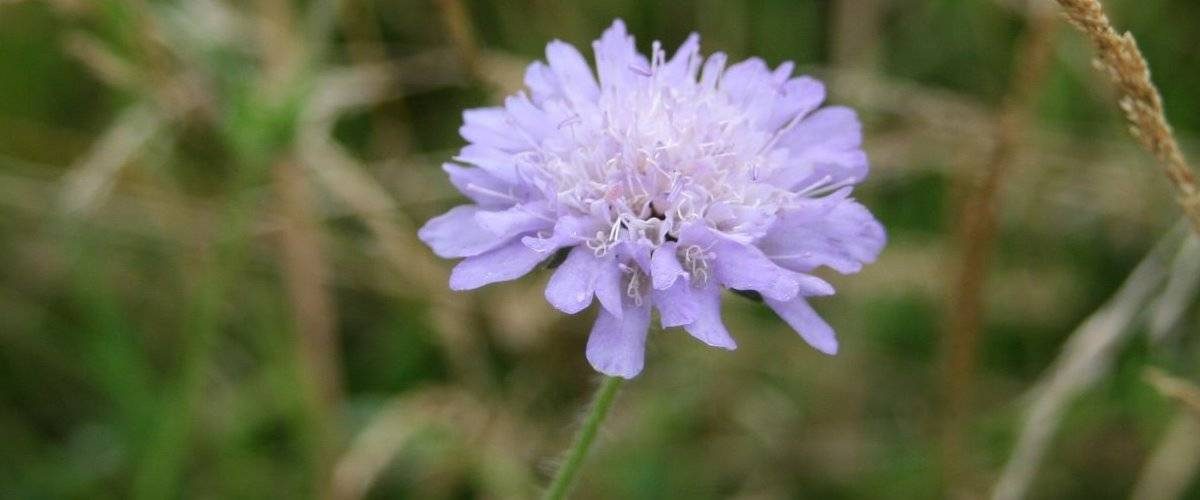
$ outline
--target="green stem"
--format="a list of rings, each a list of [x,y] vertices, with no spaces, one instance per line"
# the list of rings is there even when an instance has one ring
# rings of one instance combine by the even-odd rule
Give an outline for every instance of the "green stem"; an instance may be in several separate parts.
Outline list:
[[[602,422],[608,414],[623,379],[618,377],[605,377],[594,397],[591,408],[566,455],[565,461],[558,471],[542,499],[548,500],[560,500],[566,497],[597,434]]]

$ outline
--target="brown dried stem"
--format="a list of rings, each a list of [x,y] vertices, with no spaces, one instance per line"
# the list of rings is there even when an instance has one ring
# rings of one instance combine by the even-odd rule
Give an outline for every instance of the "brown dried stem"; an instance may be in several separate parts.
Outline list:
[[[479,51],[474,38],[469,13],[465,5],[459,0],[437,0],[436,3],[444,25],[448,32],[459,59],[467,73],[477,80],[483,80],[480,78]]]
[[[1064,10],[1068,19],[1090,39],[1097,53],[1096,66],[1107,73],[1121,95],[1119,104],[1131,124],[1130,132],[1162,164],[1169,179],[1176,188],[1179,202],[1193,229],[1200,234],[1200,191],[1197,187],[1194,173],[1187,163],[1164,113],[1161,95],[1151,80],[1148,65],[1131,33],[1118,34],[1105,14],[1099,0],[1057,0]]]
[[[1051,59],[1054,24],[1049,16],[1032,16],[1030,25],[1015,55],[1016,69],[1011,79],[1009,95],[999,112],[993,147],[982,169],[965,171],[960,180],[961,200],[957,211],[956,240],[959,247],[957,269],[951,278],[946,299],[946,333],[944,337],[942,454],[947,483],[953,497],[956,491],[970,489],[963,447],[963,429],[970,406],[979,339],[983,328],[983,293],[993,246],[998,228],[999,194],[1003,179],[1014,163],[1037,91]]]
[[[315,200],[303,168],[290,161],[280,161],[273,169],[273,182],[279,205],[281,228],[279,236],[281,264],[293,321],[297,334],[297,355],[301,365],[307,399],[314,417],[320,474],[332,474],[334,450],[339,440],[334,431],[342,398],[340,367],[340,351],[335,331],[335,309],[328,288],[329,270],[322,252],[321,229],[313,206]],[[315,477],[315,486],[324,498],[329,492],[331,477]]]

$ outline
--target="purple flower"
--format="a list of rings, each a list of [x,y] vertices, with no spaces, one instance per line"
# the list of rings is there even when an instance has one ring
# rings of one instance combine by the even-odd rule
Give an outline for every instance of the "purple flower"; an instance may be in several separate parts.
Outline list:
[[[849,197],[852,186],[865,178],[869,164],[861,146],[861,127],[852,109],[823,106],[824,85],[808,76],[793,77],[790,61],[772,70],[757,57],[727,67],[725,54],[699,55],[699,37],[693,33],[671,57],[654,41],[649,59],[639,52],[619,19],[593,44],[597,74],[574,46],[555,40],[546,47],[546,62],[531,63],[524,78],[529,92],[507,97],[503,107],[466,110],[461,134],[469,143],[455,159],[443,167],[458,190],[473,201],[430,220],[418,234],[441,258],[465,258],[453,269],[449,287],[462,291],[521,277],[552,256],[566,256],[549,280],[545,295],[552,306],[571,314],[584,310],[596,297],[601,306],[585,354],[597,371],[631,379],[642,370],[652,307],[658,310],[662,327],[680,327],[705,344],[730,350],[737,347],[719,316],[722,287],[757,294],[814,348],[832,355],[838,348],[833,329],[812,310],[806,298],[834,294],[833,286],[810,273],[822,265],[841,273],[853,273],[875,259],[885,243],[885,231],[864,206]]]

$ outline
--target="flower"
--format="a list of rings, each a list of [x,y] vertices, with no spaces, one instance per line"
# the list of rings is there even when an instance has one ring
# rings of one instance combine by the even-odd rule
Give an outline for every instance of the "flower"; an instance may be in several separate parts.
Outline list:
[[[574,315],[598,299],[601,308],[587,343],[586,357],[597,371],[630,379],[642,370],[652,307],[658,310],[662,327],[680,327],[705,344],[729,350],[737,347],[719,316],[722,287],[759,297],[817,350],[834,355],[838,345],[833,330],[811,307],[806,298],[834,294],[833,286],[810,273],[822,265],[841,273],[854,273],[875,259],[885,243],[885,229],[849,193],[868,173],[868,160],[861,148],[861,127],[852,109],[822,106],[825,86],[810,76],[791,77],[793,63],[787,62],[772,70],[757,57],[726,67],[726,56],[719,52],[705,58],[699,54],[699,36],[693,33],[669,59],[657,40],[648,59],[638,52],[622,21],[616,20],[594,44],[596,75],[578,49],[558,40],[548,43],[545,62],[533,62],[524,74],[527,91],[506,98],[504,106],[467,110],[460,133],[469,143],[445,170],[458,190],[473,201],[432,219],[418,232],[421,239],[443,258],[465,258],[451,271],[450,288],[463,291],[524,276],[548,258],[563,259],[550,278],[544,295],[553,307]]]

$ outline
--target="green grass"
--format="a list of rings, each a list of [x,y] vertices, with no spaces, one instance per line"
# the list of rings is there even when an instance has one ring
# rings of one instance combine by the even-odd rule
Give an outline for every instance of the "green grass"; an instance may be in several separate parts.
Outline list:
[[[137,31],[138,15],[153,20],[188,1],[106,1],[74,13],[31,0],[0,5],[0,351],[0,498],[315,498],[327,491],[331,468],[366,446],[356,439],[391,407],[405,410],[391,431],[408,436],[383,455],[369,498],[518,498],[542,487],[575,426],[593,375],[582,354],[591,312],[570,320],[549,309],[535,285],[546,273],[470,295],[472,308],[451,313],[470,328],[468,343],[447,330],[442,289],[424,288],[413,272],[444,273],[451,263],[434,261],[424,248],[381,246],[370,223],[316,175],[309,179],[332,305],[342,399],[325,408],[308,397],[303,383],[314,371],[298,353],[301,334],[280,255],[280,211],[270,166],[301,154],[303,115],[325,71],[357,64],[362,46],[390,60],[427,62],[398,69],[397,97],[340,113],[334,135],[370,182],[393,197],[399,211],[381,215],[404,238],[433,213],[462,201],[436,169],[458,149],[462,109],[498,103],[502,71],[430,85],[410,83],[432,73],[458,74],[445,22],[429,2],[410,0],[362,2],[366,29],[339,24],[311,51],[281,85],[267,85],[255,42],[228,35],[163,53]],[[832,100],[860,108],[875,169],[857,196],[886,224],[891,243],[879,263],[859,275],[834,280],[843,292],[815,303],[842,336],[841,353],[833,359],[812,351],[764,307],[728,298],[726,319],[741,347],[732,353],[701,348],[677,332],[652,331],[646,372],[623,390],[578,482],[577,498],[931,498],[945,496],[940,431],[945,286],[954,261],[955,176],[980,165],[973,141],[987,141],[988,124],[939,138],[957,149],[930,143],[920,116],[851,100],[860,94],[831,84]],[[986,289],[997,314],[986,315],[966,438],[971,493],[986,495],[1015,438],[1025,391],[1050,367],[1072,329],[1108,297],[1176,216],[1166,182],[1123,130],[1107,87],[1088,66],[1087,45],[1063,24],[1024,145],[1035,159],[1013,169],[1001,194],[1001,224]],[[463,1],[488,69],[519,69],[555,37],[586,47],[617,15],[625,19],[644,50],[656,37],[672,48],[694,29],[702,32],[705,50],[797,63],[802,70],[828,77],[839,38],[833,18],[848,2]],[[1031,492],[1034,498],[1125,498],[1176,407],[1142,382],[1141,369],[1155,365],[1196,381],[1197,339],[1187,325],[1165,346],[1137,339],[1121,349],[1115,371],[1071,407]],[[872,78],[883,87],[900,83],[952,111],[951,100],[991,117],[1006,94],[1016,38],[1027,26],[1022,16],[994,1],[884,2]],[[1200,56],[1195,4],[1186,0],[1110,1],[1116,23],[1137,35],[1186,147],[1200,137]],[[112,176],[113,193],[88,214],[61,210],[65,176],[125,108],[140,103],[161,110],[179,74],[209,101],[176,116]],[[130,87],[105,81],[66,47],[83,36],[109,51],[138,76]],[[160,24],[164,40],[177,40],[173,25]],[[252,28],[251,10],[231,14]],[[192,12],[189,27],[208,21]]]

